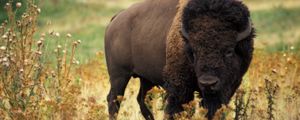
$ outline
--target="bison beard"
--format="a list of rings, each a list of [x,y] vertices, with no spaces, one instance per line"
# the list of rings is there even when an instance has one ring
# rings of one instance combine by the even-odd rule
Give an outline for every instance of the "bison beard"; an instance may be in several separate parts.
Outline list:
[[[202,101],[201,101],[200,105],[205,108],[208,109],[208,114],[207,112],[206,116],[209,120],[212,119],[216,111],[220,108],[221,108],[222,104],[228,104],[229,101],[231,97],[234,93],[235,92],[231,89],[226,89],[228,90],[219,91],[221,92],[211,93],[201,92]]]
[[[221,93],[209,94],[202,93],[202,98],[203,98],[201,102],[201,104],[204,108],[208,109],[208,112],[206,116],[208,119],[212,119],[212,118],[214,114],[217,110],[219,108],[220,108],[222,103],[220,97],[219,98],[220,94]]]

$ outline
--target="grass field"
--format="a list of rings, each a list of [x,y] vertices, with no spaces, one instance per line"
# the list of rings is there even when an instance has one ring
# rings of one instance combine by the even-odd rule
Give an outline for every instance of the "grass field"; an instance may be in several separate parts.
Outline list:
[[[44,32],[52,30],[64,33],[72,33],[74,38],[79,39],[83,41],[80,51],[81,60],[86,61],[94,56],[96,52],[103,49],[103,37],[105,28],[112,16],[120,10],[126,8],[138,0],[115,0],[104,2],[105,1],[87,0],[77,0],[77,2],[65,0],[65,1],[55,3],[50,1],[41,2],[42,7],[44,8],[40,19],[39,29]],[[300,49],[299,45],[300,37],[300,23],[298,22],[300,19],[300,2],[293,0],[284,1],[280,0],[272,0],[272,2],[266,1],[267,0],[261,2],[256,0],[246,0],[245,3],[249,5],[250,10],[252,10],[252,17],[254,25],[257,29],[258,35],[255,43],[257,48],[273,52],[286,50],[286,48],[293,45],[296,49]],[[45,25],[50,21],[52,23],[49,27]]]
[[[55,53],[53,58],[47,58],[53,60],[63,60],[58,63],[70,58],[65,67],[54,73],[65,75],[65,77],[53,76],[52,71],[39,76],[43,79],[35,84],[43,86],[35,88],[38,93],[28,101],[34,100],[37,104],[29,103],[26,108],[18,99],[18,95],[10,94],[0,91],[0,119],[27,119],[31,118],[40,119],[108,119],[106,96],[108,94],[109,86],[108,76],[103,55],[103,41],[105,28],[112,16],[120,10],[125,8],[140,0],[112,0],[108,1],[100,0],[49,0],[45,1],[40,1],[41,12],[37,18],[36,29],[36,34],[31,38],[35,42],[40,38],[44,32],[47,34],[45,38],[48,43],[46,48],[55,49],[59,43],[55,41],[61,41],[62,46],[65,41],[81,41],[80,45],[76,48],[75,58],[80,61],[80,65],[67,65],[72,62],[72,55],[64,57],[63,51],[60,58]],[[249,119],[251,120],[264,119],[272,120],[273,119],[295,120],[300,119],[300,55],[300,1],[294,0],[244,0],[250,9],[253,22],[257,30],[257,37],[255,40],[255,52],[253,61],[236,96],[233,97],[231,103],[218,112],[216,119]],[[139,79],[132,79],[128,85],[121,107],[119,115],[119,120],[143,120],[136,98],[139,87]],[[162,96],[165,92],[158,88],[153,88],[147,99],[154,99],[148,102],[155,116],[158,120],[163,119],[163,113]],[[196,120],[202,120],[206,110],[199,108],[193,109],[196,113],[192,118]],[[15,70],[11,67],[1,67],[1,70],[7,70],[12,75]],[[4,82],[0,82],[0,90],[6,89]],[[12,91],[17,91],[16,94],[22,93],[22,91],[11,87]],[[46,78],[48,74],[52,74],[52,77]],[[4,72],[0,72],[1,76],[5,76]],[[69,32],[72,37],[66,37]],[[1,41],[0,48],[5,43]],[[2,59],[4,53],[0,51]],[[61,67],[54,67],[54,71]],[[73,49],[71,44],[68,49]],[[67,82],[59,83],[59,80]],[[16,86],[13,82],[10,86]],[[37,94],[44,97],[36,97]],[[55,87],[64,87],[59,89]],[[16,68],[20,67],[16,64]],[[56,33],[59,33],[59,38]],[[17,105],[13,104],[15,101]]]

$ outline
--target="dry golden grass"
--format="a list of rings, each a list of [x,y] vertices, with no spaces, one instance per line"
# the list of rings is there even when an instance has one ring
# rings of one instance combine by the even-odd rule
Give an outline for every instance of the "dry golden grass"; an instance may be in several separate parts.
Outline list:
[[[271,9],[275,7],[281,6],[289,8],[298,7],[300,6],[300,1],[294,0],[271,0],[273,1],[267,0],[244,0],[244,1],[247,5],[251,11],[256,10],[262,10]]]
[[[300,110],[298,109],[300,106],[300,98],[299,100],[300,92],[300,67],[299,69],[300,61],[300,57],[294,52],[279,53],[269,54],[265,52],[257,50],[254,55],[254,58],[247,74],[244,78],[245,79],[228,106],[223,106],[217,113],[215,119],[229,119],[227,120],[236,119],[248,120],[267,119],[280,119],[295,120],[300,118]],[[81,75],[84,80],[87,87],[86,91],[92,91],[93,94],[87,93],[88,96],[96,96],[98,104],[105,106],[103,110],[107,118],[107,104],[105,99],[109,89],[108,77],[105,68],[105,64],[103,64],[103,60],[98,60],[98,62],[93,61],[82,68]],[[136,102],[136,98],[139,87],[139,80],[131,79],[124,96],[125,100],[123,100],[118,118],[121,120],[134,119],[143,119],[139,109],[138,103]],[[146,98],[147,104],[154,114],[155,118],[160,119],[164,119],[163,110],[163,100],[165,91],[157,87],[156,87],[148,92],[148,96]],[[186,119],[190,118],[196,120],[200,120],[205,119],[204,116],[206,112],[204,109],[197,107],[200,99],[196,99],[188,105],[184,105],[187,111],[183,113],[177,118],[182,119]],[[99,54],[100,57],[104,55]],[[94,67],[96,66],[103,66],[101,67]]]

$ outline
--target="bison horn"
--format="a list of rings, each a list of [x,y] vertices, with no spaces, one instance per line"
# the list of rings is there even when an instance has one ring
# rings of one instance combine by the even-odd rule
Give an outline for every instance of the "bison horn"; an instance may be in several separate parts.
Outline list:
[[[181,31],[181,32],[184,38],[185,37],[187,39],[189,39],[188,33],[187,32],[183,26],[182,24]]]
[[[247,28],[245,28],[247,29],[237,35],[237,41],[243,40],[244,39],[251,34],[252,28],[252,24],[251,19],[249,19]]]

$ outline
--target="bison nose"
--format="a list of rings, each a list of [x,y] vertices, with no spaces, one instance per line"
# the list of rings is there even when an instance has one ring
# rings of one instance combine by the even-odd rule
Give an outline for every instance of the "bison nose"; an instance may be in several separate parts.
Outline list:
[[[198,81],[200,86],[205,87],[210,87],[215,85],[219,82],[219,78],[212,76],[208,76],[204,75],[200,77],[199,76]]]

